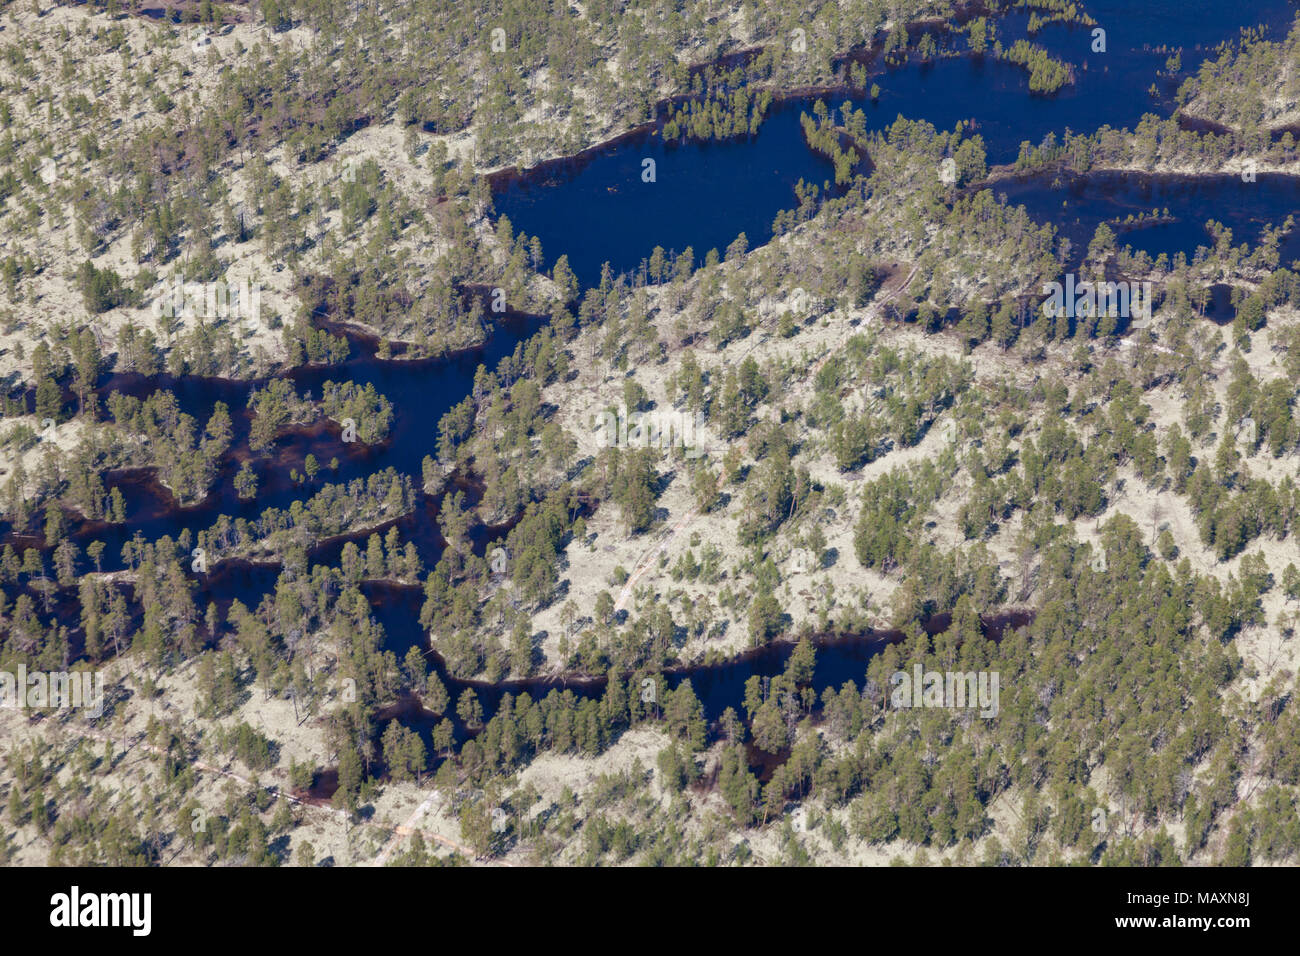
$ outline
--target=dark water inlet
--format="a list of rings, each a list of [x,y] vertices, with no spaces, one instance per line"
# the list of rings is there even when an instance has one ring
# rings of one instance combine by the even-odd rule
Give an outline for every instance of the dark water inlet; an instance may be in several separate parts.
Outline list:
[[[1199,247],[1213,248],[1214,241],[1205,224],[1212,219],[1232,230],[1232,245],[1257,244],[1264,227],[1281,227],[1289,216],[1300,216],[1300,177],[1263,173],[1249,183],[1236,175],[1181,175],[1102,172],[1084,176],[1063,178],[1058,185],[1055,176],[997,181],[990,187],[997,196],[1005,196],[1010,205],[1023,205],[1035,220],[1052,222],[1072,246],[1071,261],[1078,263],[1101,222],[1115,229],[1117,246],[1129,245],[1157,260],[1163,254],[1170,263],[1180,254],[1193,261]],[[1294,228],[1278,244],[1280,266],[1300,259],[1300,228]]]
[[[143,378],[137,375],[107,375],[97,390],[102,398],[115,389],[142,398],[159,389],[172,390],[182,411],[194,417],[201,429],[219,401],[227,405],[232,419],[233,445],[221,463],[219,477],[208,497],[193,506],[179,507],[173,495],[160,484],[149,468],[109,472],[106,491],[118,487],[127,504],[127,520],[121,525],[73,521],[71,536],[82,547],[94,539],[105,542],[104,570],[120,570],[121,546],[139,533],[150,542],[166,534],[174,538],[187,529],[193,534],[211,527],[220,515],[252,519],[268,508],[286,509],[296,500],[310,496],[322,483],[351,481],[388,467],[412,476],[419,488],[424,456],[434,454],[438,421],[444,413],[470,393],[480,363],[490,370],[542,327],[542,317],[514,314],[506,316],[483,347],[444,358],[377,359],[374,340],[351,334],[352,356],[339,365],[299,367],[285,374],[298,392],[320,397],[327,380],[370,384],[395,407],[389,438],[373,446],[341,442],[338,426],[321,420],[312,426],[291,428],[263,452],[250,452],[247,442],[253,415],[246,406],[250,394],[269,380],[239,381],[192,376]],[[239,500],[232,482],[243,460],[251,460],[258,475],[258,493],[252,501]],[[308,452],[315,455],[323,467],[314,484],[293,483],[288,471],[301,467]],[[337,472],[325,467],[334,456],[340,460]],[[6,540],[13,530],[5,526]]]
[[[452,711],[464,690],[472,690],[483,708],[485,722],[495,715],[506,695],[517,698],[526,692],[535,702],[554,692],[571,692],[579,698],[598,699],[606,693],[606,675],[565,675],[493,682],[453,677],[443,659],[431,649],[429,636],[418,623],[423,596],[419,589],[378,584],[364,587],[387,639],[386,647],[400,662],[412,647],[422,650],[429,667],[447,687]],[[688,680],[702,705],[706,720],[714,724],[728,707],[744,719],[744,686],[749,677],[773,678],[784,672],[796,644],[795,640],[782,640],[743,652],[718,663],[697,663],[662,669],[663,682],[673,691]],[[891,643],[901,642],[906,636],[901,630],[873,629],[857,635],[815,635],[816,663],[812,687],[819,697],[826,688],[839,689],[847,680],[861,687],[869,661]],[[403,697],[379,716],[381,721],[396,719],[425,736],[429,745],[433,727],[445,717],[425,711],[416,698]],[[981,619],[982,631],[986,638],[999,641],[1008,630],[1027,626],[1034,620],[1032,610],[1012,609]],[[924,621],[924,630],[933,637],[951,627],[951,614],[941,612]],[[456,729],[458,741],[473,735],[453,714],[448,714]]]
[[[716,142],[664,143],[657,128],[643,128],[588,151],[575,161],[554,161],[522,174],[510,171],[495,178],[495,212],[508,217],[516,230],[540,237],[549,264],[562,252],[584,285],[595,285],[606,260],[616,272],[636,273],[656,245],[679,253],[691,246],[698,263],[712,247],[721,252],[743,231],[751,247],[770,241],[776,213],[797,206],[795,187],[800,180],[822,187],[833,181],[833,164],[806,146],[798,115],[811,112],[817,96],[795,95],[776,103],[755,136]],[[1039,145],[1049,136],[1135,126],[1146,112],[1172,113],[1176,88],[1223,39],[1236,39],[1240,27],[1262,24],[1273,38],[1283,37],[1298,5],[1280,0],[1245,6],[1209,0],[1156,0],[1134,5],[1118,0],[1082,4],[1107,32],[1107,53],[1092,53],[1092,28],[1053,22],[1032,35],[1027,33],[1028,14],[1015,11],[995,19],[1004,47],[1025,38],[1074,66],[1075,82],[1050,95],[1030,94],[1028,71],[1006,61],[966,54],[886,68],[869,56],[881,95],[874,102],[860,90],[820,91],[819,95],[835,111],[845,100],[865,114],[869,131],[883,131],[901,115],[949,131],[962,124],[984,139],[989,166],[1014,163],[1024,144]],[[1129,237],[1140,248],[1150,239],[1152,256],[1181,251],[1191,258],[1204,235],[1159,230]],[[1177,77],[1162,76],[1167,58],[1175,50],[1182,52],[1183,70]],[[941,51],[949,42],[964,50],[964,40],[935,29]],[[656,182],[642,182],[643,160],[655,160]],[[1235,202],[1215,201],[1216,218],[1226,221]],[[1057,222],[1056,210],[1043,209],[1042,221]],[[1258,235],[1238,230],[1238,240],[1256,240]],[[1281,223],[1284,213],[1263,221]],[[1104,202],[1095,215],[1106,219]]]

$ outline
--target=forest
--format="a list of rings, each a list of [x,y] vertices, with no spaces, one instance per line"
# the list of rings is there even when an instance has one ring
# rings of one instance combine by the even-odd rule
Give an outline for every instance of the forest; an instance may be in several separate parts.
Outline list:
[[[1300,29],[1229,37],[1177,83],[1168,108],[1128,127],[1048,133],[997,164],[979,126],[875,117],[872,105],[900,69],[986,56],[1017,66],[1026,101],[1045,102],[1085,79],[1050,43],[1064,33],[1087,48],[1089,5],[1046,0],[964,7],[940,1],[725,5],[497,0],[484,7],[270,0],[253,5],[191,4],[156,21],[118,3],[0,8],[34,39],[0,38],[0,668],[106,673],[106,712],[4,713],[0,862],[28,865],[845,865],[1288,865],[1300,860],[1300,716],[1297,712],[1300,288],[1292,209],[1247,229],[1207,213],[1194,249],[1151,252],[1148,230],[1187,225],[1161,203],[1100,219],[1083,241],[1006,195],[1025,182],[1069,185],[1103,173],[1235,176],[1246,163],[1295,177],[1294,68]],[[587,274],[493,205],[508,182],[561,182],[565,159],[642,127],[682,154],[749,143],[796,90],[799,141],[828,172],[793,183],[767,237],[746,226],[730,242],[656,245],[638,267]],[[914,667],[1000,675],[998,717],[890,706],[891,675]],[[1083,282],[1150,281],[1154,318],[1049,315],[1041,290],[1070,270]],[[262,283],[263,315],[253,321],[154,310],[150,291],[180,280]],[[602,411],[700,415],[708,453],[607,443],[592,423]]]

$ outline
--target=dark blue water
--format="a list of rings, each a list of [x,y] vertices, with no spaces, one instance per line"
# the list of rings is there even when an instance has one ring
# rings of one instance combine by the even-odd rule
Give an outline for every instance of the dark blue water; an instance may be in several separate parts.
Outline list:
[[[540,235],[549,264],[564,253],[580,282],[589,287],[599,283],[602,263],[609,261],[620,271],[634,272],[657,244],[667,252],[680,253],[691,247],[698,265],[712,248],[721,254],[743,231],[751,247],[770,241],[775,213],[798,205],[794,187],[801,180],[821,188],[835,177],[831,162],[806,147],[799,126],[800,106],[775,106],[755,136],[745,141],[667,144],[654,132],[597,151],[576,173],[562,169],[512,182],[495,199],[496,210],[529,235]],[[643,160],[655,161],[655,182],[642,181]]]
[[[196,417],[201,428],[219,401],[229,405],[235,439],[211,494],[201,504],[178,509],[172,495],[148,474],[134,473],[107,480],[107,488],[119,487],[127,504],[127,521],[121,525],[85,524],[71,535],[81,548],[95,539],[105,542],[104,570],[119,569],[122,545],[138,533],[147,541],[209,529],[220,515],[251,520],[269,508],[287,509],[294,500],[309,498],[323,483],[346,482],[389,467],[411,476],[417,489],[421,486],[423,457],[436,454],[437,424],[442,415],[471,392],[476,371],[482,364],[492,370],[541,327],[542,319],[516,316],[496,327],[485,346],[447,359],[378,360],[371,342],[354,338],[351,357],[340,365],[299,368],[288,374],[297,391],[320,399],[326,381],[352,381],[360,385],[370,384],[393,404],[394,416],[387,441],[372,446],[341,442],[339,426],[331,422],[284,435],[264,454],[248,452],[247,437],[252,417],[247,408],[249,393],[266,382],[250,383],[191,377],[150,381],[124,377],[109,378],[100,392],[116,388],[143,397],[160,387],[171,388],[184,411]],[[244,458],[249,458],[259,478],[255,499],[240,501],[232,482]],[[314,453],[322,468],[313,483],[292,482],[289,471],[302,469],[306,453]],[[426,544],[437,531],[429,528],[430,536],[415,536],[417,543]],[[427,563],[437,562],[436,551],[421,555]],[[333,457],[340,462],[336,472],[326,467]]]
[[[506,695],[517,698],[526,692],[535,702],[554,692],[571,694],[580,699],[600,699],[606,692],[605,676],[546,677],[490,683],[482,680],[466,680],[453,676],[437,653],[430,652],[431,639],[418,622],[422,596],[417,588],[380,584],[364,586],[385,635],[385,647],[401,662],[412,647],[422,651],[430,668],[447,688],[452,707],[466,689],[473,691],[482,706],[486,721],[496,713]],[[764,646],[715,664],[698,664],[670,669],[657,675],[661,687],[675,691],[688,680],[701,705],[705,720],[712,725],[730,708],[744,720],[745,683],[752,677],[773,678],[785,672],[795,644],[784,642]],[[823,691],[850,683],[859,691],[863,688],[867,664],[889,644],[904,639],[901,631],[871,630],[850,636],[814,638],[816,664],[810,686],[820,700]],[[430,748],[433,727],[445,717],[454,724],[457,742],[473,736],[454,713],[438,716],[422,710],[416,701],[409,700],[386,715],[421,734]],[[1026,626],[1034,616],[1028,611],[1010,611],[981,621],[984,636],[997,640],[1010,629]],[[938,614],[923,623],[928,634],[940,634],[952,624],[949,614]]]
[[[436,656],[429,656],[430,669],[437,672],[447,689],[451,706],[445,715],[426,712],[412,699],[380,716],[397,720],[423,737],[427,749],[432,752],[432,728],[444,718],[452,722],[458,744],[472,737],[477,728],[467,728],[455,713],[455,704],[466,689],[473,691],[482,706],[485,723],[496,713],[507,694],[516,699],[526,692],[535,702],[553,693],[569,693],[580,699],[599,700],[606,692],[606,680],[543,679],[489,683],[451,678]],[[676,691],[687,681],[700,702],[705,721],[713,726],[729,708],[742,722],[747,718],[744,703],[746,682],[753,676],[768,679],[784,674],[794,646],[785,642],[717,665],[697,665],[659,675],[658,688]],[[813,679],[809,685],[819,698],[828,687],[839,691],[847,682],[861,692],[869,662],[898,635],[872,633],[818,644]],[[639,684],[631,692],[640,693]]]
[[[1023,205],[1036,220],[1052,222],[1073,247],[1071,260],[1082,254],[1102,221],[1111,224],[1118,245],[1146,252],[1153,260],[1165,255],[1171,264],[1180,253],[1193,260],[1198,247],[1212,248],[1215,242],[1205,225],[1210,219],[1232,230],[1232,244],[1257,246],[1266,227],[1281,227],[1290,214],[1300,219],[1300,177],[1261,173],[1253,183],[1234,175],[1196,176],[1151,176],[1128,174],[1100,173],[1059,182],[1043,177],[998,182],[992,190],[1013,205]],[[1293,229],[1278,242],[1279,266],[1300,259],[1300,229]],[[1143,220],[1125,225],[1129,216]]]
[[[429,653],[430,641],[418,622],[422,596],[417,589],[383,585],[366,587],[376,619],[385,631],[385,649],[393,652],[400,662],[413,646],[425,653],[430,670],[438,674],[448,691],[452,707],[466,689],[473,691],[482,706],[486,719],[494,715],[506,694],[516,698],[525,693],[538,701],[554,691],[597,700],[605,694],[606,682],[603,676],[587,678],[539,678],[491,683],[454,677],[436,653]],[[660,679],[673,691],[688,679],[700,701],[707,721],[716,721],[729,706],[743,719],[744,684],[751,676],[774,677],[783,672],[794,647],[788,643],[768,646],[718,665],[698,666],[668,672]],[[829,642],[819,647],[813,685],[819,694],[827,687],[839,688],[846,681],[856,681],[860,687],[868,661],[899,634],[880,632]],[[431,714],[410,703],[389,715],[422,735],[430,748],[432,729],[444,716]],[[448,714],[459,742],[473,735],[453,713]]]
[[[689,679],[708,720],[717,720],[728,706],[743,714],[744,685],[749,676],[775,677],[784,671],[794,645],[785,643],[767,646],[717,665],[700,665],[665,672],[663,681],[673,690]],[[420,626],[418,618],[423,596],[416,588],[379,585],[366,587],[377,619],[386,634],[386,647],[401,661],[412,647],[427,651],[430,646],[429,636]],[[492,684],[482,681],[460,679],[451,675],[435,653],[428,656],[431,669],[437,672],[455,700],[466,687],[475,691],[489,716],[495,711],[506,692],[516,696],[525,691],[537,699],[554,690],[571,690],[578,696],[600,698],[606,689],[603,675],[589,679],[553,678],[508,681]],[[827,687],[840,687],[846,679],[861,683],[867,662],[889,641],[901,638],[901,632],[879,632],[820,643],[817,652],[817,665],[813,685],[819,693]],[[947,617],[936,618],[935,630],[947,625]],[[1014,616],[1015,623],[1024,624],[1028,617]]]
[[[1024,143],[1039,146],[1051,135],[1058,143],[1068,131],[1086,135],[1104,127],[1133,128],[1146,113],[1170,114],[1176,88],[1222,40],[1236,40],[1242,27],[1262,26],[1272,38],[1284,36],[1298,6],[1293,0],[1240,4],[1211,0],[1151,0],[1132,9],[1119,0],[1084,5],[1106,31],[1106,53],[1093,53],[1092,27],[1054,23],[1029,36],[1026,14],[1013,14],[997,21],[1004,46],[1024,36],[1075,67],[1075,81],[1050,95],[1030,94],[1028,71],[1005,61],[967,55],[882,69],[869,80],[882,88],[877,102],[850,90],[821,97],[834,110],[846,100],[866,114],[868,130],[883,131],[900,116],[930,122],[937,130],[963,129],[983,137],[989,166],[1015,162]],[[563,164],[504,180],[495,197],[495,212],[508,217],[516,229],[540,238],[549,264],[564,253],[583,284],[595,285],[606,261],[616,273],[635,274],[656,245],[679,252],[692,246],[697,264],[712,247],[722,251],[743,230],[751,247],[770,240],[776,213],[796,206],[795,185],[801,180],[822,185],[834,177],[831,163],[807,148],[797,119],[802,111],[811,114],[816,97],[804,97],[777,106],[755,136],[726,142],[666,144],[654,133],[612,144],[581,163]],[[1171,77],[1161,75],[1171,50],[1182,50],[1182,72]],[[654,159],[658,180],[649,184],[640,179],[643,160]],[[940,46],[965,50],[965,38],[940,37]],[[1193,238],[1171,231],[1167,239],[1185,238],[1193,244],[1178,251],[1194,254]]]
[[[1249,3],[1218,0],[1087,0],[1079,5],[1107,30],[1110,50],[1142,51],[1146,48],[1171,47],[1181,48],[1184,70],[1210,53],[1222,42],[1236,39],[1240,29],[1260,25],[1266,26],[1274,40],[1284,36],[1296,9],[1294,0],[1258,0]],[[1152,53],[1162,66],[1166,53]]]

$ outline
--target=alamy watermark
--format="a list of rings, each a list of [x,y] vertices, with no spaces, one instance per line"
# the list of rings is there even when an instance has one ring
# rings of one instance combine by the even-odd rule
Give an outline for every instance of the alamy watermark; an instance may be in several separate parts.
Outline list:
[[[1077,282],[1074,273],[1067,273],[1064,284],[1056,281],[1044,284],[1043,293],[1049,297],[1043,304],[1044,313],[1050,317],[1119,317],[1135,319],[1134,326],[1140,328],[1149,324],[1152,313],[1152,285],[1151,281],[1133,282]]]
[[[252,283],[246,278],[235,282],[219,280],[208,282],[185,282],[183,276],[177,275],[169,286],[160,282],[152,308],[154,317],[220,319],[234,318],[247,320],[252,327],[260,322],[262,288],[259,283]]]
[[[897,671],[890,677],[890,683],[895,686],[890,697],[891,705],[896,708],[918,707],[955,709],[980,707],[979,716],[986,718],[996,717],[999,709],[999,671],[953,672],[924,671],[920,663],[914,665],[912,673]]]
[[[617,413],[606,408],[592,415],[597,427],[602,433],[603,444],[607,447],[632,448],[658,448],[666,452],[675,446],[683,447],[686,458],[694,459],[704,455],[707,442],[703,412],[690,413],[674,411],[628,412],[626,405],[621,405]]]
[[[57,672],[27,671],[25,665],[19,663],[16,674],[0,670],[0,708],[13,709],[84,709],[90,717],[102,716],[104,708],[104,675],[100,671]]]
[[[86,927],[101,928],[110,927],[129,928],[136,937],[148,936],[151,931],[151,918],[152,896],[149,892],[96,893],[90,892],[82,893],[78,885],[72,885],[69,892],[53,894],[50,898],[51,910],[49,920],[51,926],[57,928],[71,928]]]

